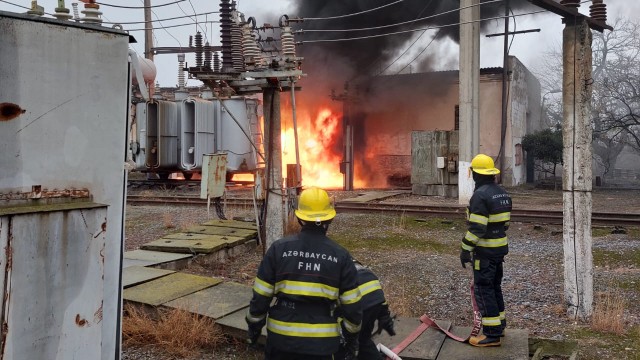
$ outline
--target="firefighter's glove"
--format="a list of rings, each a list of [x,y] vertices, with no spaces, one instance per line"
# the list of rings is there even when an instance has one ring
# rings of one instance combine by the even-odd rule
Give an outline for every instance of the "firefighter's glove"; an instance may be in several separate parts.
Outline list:
[[[256,323],[252,323],[248,321],[247,320],[248,328],[247,343],[251,346],[257,346],[259,337],[260,337],[263,328],[266,322],[265,320]]]
[[[394,320],[387,306],[385,305],[382,310],[378,318],[378,325],[379,329],[385,330],[391,337],[396,335],[394,328]]]
[[[461,264],[463,268],[466,268],[466,263],[472,264],[472,256],[471,252],[466,250],[462,249],[460,253],[460,258]]]
[[[345,340],[344,349],[345,347],[345,354],[344,359],[347,360],[356,360],[358,359],[358,355],[359,345],[358,336],[356,336]]]

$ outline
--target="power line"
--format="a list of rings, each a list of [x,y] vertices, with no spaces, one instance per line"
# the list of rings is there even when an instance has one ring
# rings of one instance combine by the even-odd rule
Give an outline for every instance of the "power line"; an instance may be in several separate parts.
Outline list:
[[[439,29],[438,31],[424,49],[415,57],[400,70],[396,73],[399,74],[407,67],[422,55],[427,49],[434,41],[435,40],[442,29]]]
[[[179,27],[190,26],[194,25],[193,21],[190,23],[180,24],[174,25],[162,26],[162,25],[155,29],[166,29]],[[125,29],[125,31],[133,32],[136,31],[140,31],[149,30],[149,29],[153,30],[155,28],[140,28],[136,29]],[[219,23],[219,21],[207,21],[206,23],[212,24],[213,23]],[[169,33],[169,35],[174,36]]]
[[[191,16],[187,14],[185,10],[179,5],[181,4],[177,4],[181,11],[195,23],[196,27],[196,32],[198,28],[204,32],[205,40],[206,41],[208,42],[208,37],[205,30],[202,29],[202,26],[199,25],[197,19],[192,18]],[[194,9],[192,3],[191,5],[193,10],[194,10],[194,14],[196,13],[195,8]],[[192,2],[189,0],[190,4]]]
[[[298,44],[320,43],[324,42],[337,42],[346,41],[361,40],[371,38],[375,38],[393,35],[403,34],[408,33],[427,30],[439,29],[447,27],[456,26],[473,23],[487,21],[500,19],[504,19],[504,16],[495,17],[482,19],[465,22],[462,22],[424,28],[414,29],[374,35],[356,37],[352,38],[330,39],[319,39],[315,40],[299,41],[295,43]],[[549,12],[546,10],[541,10],[532,12],[513,15],[512,17],[531,15],[535,14]]]
[[[398,23],[366,28],[348,29],[308,29],[310,30],[303,29],[294,31],[299,33],[314,32],[342,32],[365,31],[375,30],[392,27],[395,27],[412,23],[424,20],[433,18],[454,12],[458,12],[463,9],[495,3],[505,1],[503,0],[490,0],[482,3],[471,5],[464,7],[454,9],[440,13],[421,18]]]
[[[128,6],[116,5],[104,3],[96,3],[103,6],[118,8],[131,9],[136,9],[155,8],[162,7],[182,2],[187,0],[176,0],[176,1],[168,3],[156,5],[152,5],[148,7],[144,6]]]
[[[182,47],[181,42],[172,34],[166,29],[170,27],[167,27],[163,26],[162,23],[157,15],[153,9],[150,9],[153,15],[155,16],[159,23],[161,28],[170,36]],[[159,42],[158,41],[155,35],[155,32],[151,31],[156,41],[157,44]],[[144,30],[149,30],[147,29],[153,30],[153,27],[147,28],[146,24]],[[144,4],[144,0],[140,0],[140,2]],[[145,6],[141,7],[144,8],[148,8]],[[185,0],[181,0],[179,1],[183,1]]]
[[[319,20],[327,20],[336,19],[354,16],[374,11],[393,5],[405,1],[403,0],[397,0],[397,1],[371,9],[362,11],[356,13],[341,15],[329,17],[315,18],[303,18],[304,21]]]
[[[407,53],[409,49],[415,45],[418,40],[426,33],[426,29],[403,51],[403,53],[398,56],[394,61],[387,65],[384,69],[379,72],[376,76],[381,74],[388,69],[395,63],[403,56]],[[430,6],[433,1],[434,0],[431,0],[423,9],[418,15],[416,18],[419,18],[426,9]]]
[[[118,24],[122,25],[129,24],[144,24],[148,22],[144,21],[136,21],[134,22],[102,22],[105,24]],[[169,18],[155,20],[151,20],[151,22],[156,22],[173,20],[185,18],[189,17],[190,18],[194,15],[187,15],[185,16],[181,16]],[[219,13],[219,11],[211,11],[213,12],[209,12],[196,14],[196,16],[204,16],[206,15],[215,13]]]

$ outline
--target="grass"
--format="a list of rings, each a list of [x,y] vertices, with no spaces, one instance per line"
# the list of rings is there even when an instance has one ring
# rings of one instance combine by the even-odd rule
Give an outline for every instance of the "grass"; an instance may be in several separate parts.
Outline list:
[[[220,329],[215,326],[212,319],[177,309],[165,310],[160,310],[152,314],[134,306],[126,305],[122,331],[124,346],[146,346],[150,345],[158,347],[170,355],[186,359],[194,356],[202,349],[211,349],[223,343],[225,338]]]
[[[599,266],[608,266],[612,267],[619,266],[632,266],[640,269],[640,249],[629,250],[623,253],[606,250],[597,248],[599,249],[593,249],[593,259],[594,265]]]
[[[596,302],[591,320],[591,328],[596,331],[605,332],[621,335],[625,333],[624,314],[626,306],[626,302],[622,295],[618,292],[607,292],[597,294],[596,298]]]

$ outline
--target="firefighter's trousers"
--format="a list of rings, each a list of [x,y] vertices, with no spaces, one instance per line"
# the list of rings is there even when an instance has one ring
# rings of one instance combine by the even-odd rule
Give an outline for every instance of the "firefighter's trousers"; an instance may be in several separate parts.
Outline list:
[[[482,316],[483,334],[492,337],[499,337],[504,335],[504,329],[506,326],[505,309],[501,284],[503,276],[503,266],[504,256],[489,258],[479,257],[474,258],[474,286],[475,298],[480,312]]]

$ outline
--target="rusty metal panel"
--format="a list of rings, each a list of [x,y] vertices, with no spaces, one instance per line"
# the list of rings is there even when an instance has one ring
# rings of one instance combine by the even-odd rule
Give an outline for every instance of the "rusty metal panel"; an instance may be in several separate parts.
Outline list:
[[[203,156],[202,178],[201,183],[201,193],[200,198],[204,199],[211,198],[218,198],[223,196],[226,183],[227,159],[227,153],[218,153],[216,154],[208,154]]]
[[[102,338],[104,254],[107,224],[107,206],[98,208],[16,215],[11,217],[9,250],[11,265],[5,271],[8,281],[4,295],[7,311],[3,317],[6,332],[3,359],[76,359],[92,357],[98,358],[101,351],[101,342],[96,340]]]

